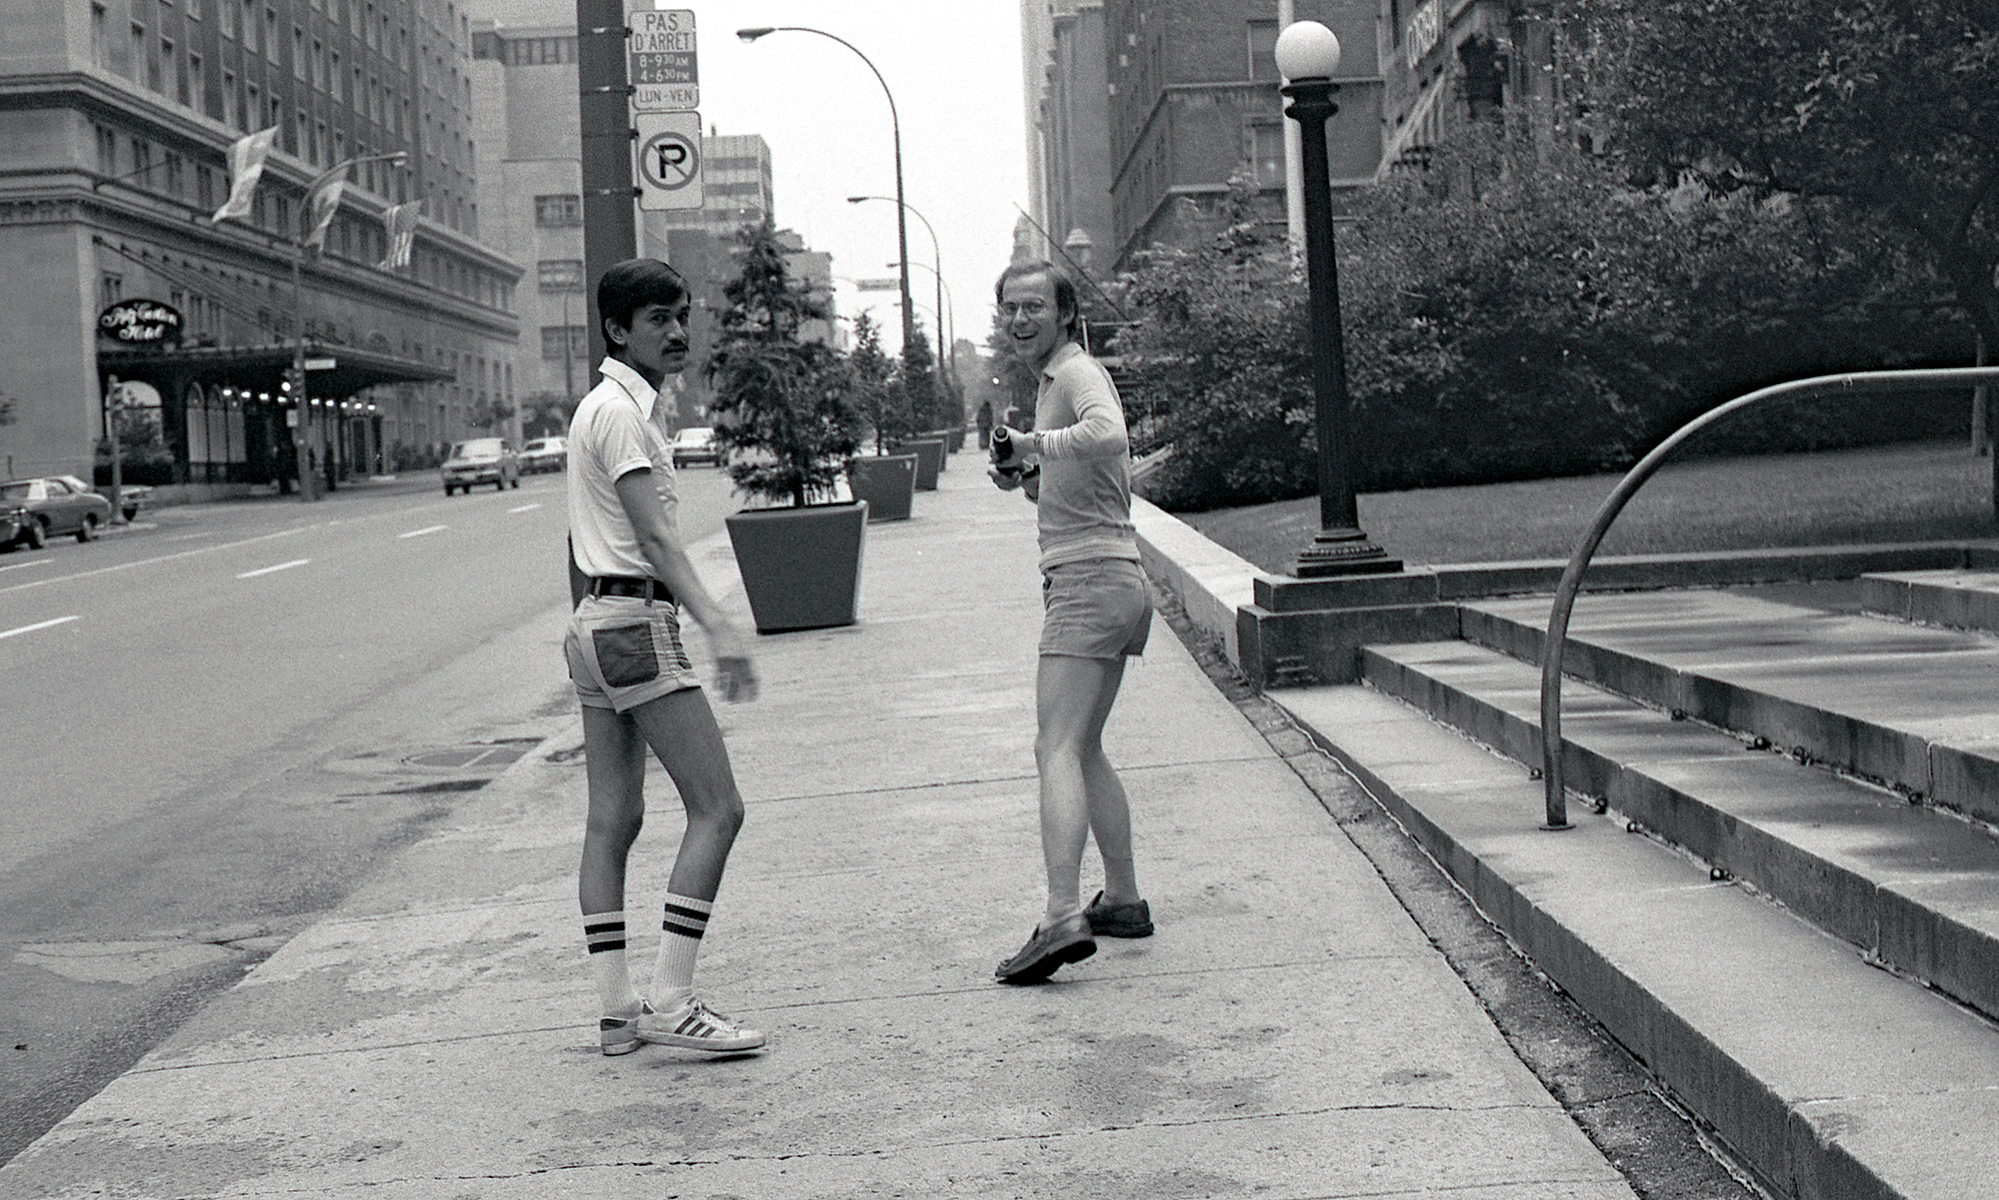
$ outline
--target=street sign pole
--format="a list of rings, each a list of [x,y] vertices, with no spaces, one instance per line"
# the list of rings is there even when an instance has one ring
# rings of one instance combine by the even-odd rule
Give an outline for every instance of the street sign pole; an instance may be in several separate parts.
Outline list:
[[[108,377],[107,404],[107,433],[110,447],[112,475],[110,497],[112,508],[110,523],[115,524],[123,523],[122,504],[122,460],[120,440],[120,417],[125,407],[125,386],[113,375]]]
[[[581,186],[583,198],[585,289],[614,263],[636,256],[637,238],[632,161],[628,81],[626,77],[627,35],[625,0],[576,0],[581,134]],[[602,327],[589,304],[588,337],[592,370],[607,354]]]

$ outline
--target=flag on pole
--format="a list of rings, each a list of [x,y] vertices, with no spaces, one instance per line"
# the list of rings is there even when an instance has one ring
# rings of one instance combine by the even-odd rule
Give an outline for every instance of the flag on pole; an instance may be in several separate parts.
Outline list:
[[[385,270],[393,270],[407,267],[410,263],[414,237],[424,202],[420,200],[390,207],[383,213],[389,251],[378,266]]]
[[[311,229],[304,243],[307,248],[316,251],[323,251],[326,234],[344,192],[345,178],[335,178],[322,185],[307,198],[310,207]]]
[[[211,218],[213,224],[229,218],[242,219],[250,214],[253,194],[278,133],[276,126],[245,136],[232,144],[228,153],[231,182],[231,191],[228,200]]]

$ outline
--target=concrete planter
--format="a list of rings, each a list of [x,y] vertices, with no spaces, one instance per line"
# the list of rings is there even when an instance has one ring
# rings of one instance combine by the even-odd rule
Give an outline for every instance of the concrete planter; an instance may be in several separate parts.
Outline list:
[[[915,454],[918,458],[916,489],[921,490],[935,490],[938,485],[938,475],[942,471],[945,457],[945,442],[940,438],[924,436],[905,440],[897,445],[898,453]]]
[[[911,515],[918,470],[918,458],[914,453],[888,456],[861,456],[850,460],[848,471],[852,496],[868,504],[870,522],[908,519]]]
[[[773,633],[853,624],[856,618],[868,507],[865,500],[800,507],[745,510],[724,518],[758,633]]]

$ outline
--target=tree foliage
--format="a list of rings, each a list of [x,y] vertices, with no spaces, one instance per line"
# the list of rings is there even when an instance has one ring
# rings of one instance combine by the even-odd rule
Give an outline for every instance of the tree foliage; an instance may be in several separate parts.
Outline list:
[[[800,506],[830,493],[847,460],[857,449],[861,416],[855,404],[853,368],[848,360],[823,343],[801,341],[798,331],[806,320],[831,320],[830,307],[790,274],[784,247],[772,222],[767,219],[738,231],[737,274],[723,286],[726,301],[716,345],[704,369],[715,391],[716,444],[729,456],[729,475],[740,489],[767,500]]]
[[[564,435],[579,401],[554,391],[539,391],[526,396],[521,404],[523,437],[531,439],[537,437]]]
[[[903,402],[916,431],[931,431],[939,426],[942,413],[941,391],[935,358],[924,332],[920,316],[911,320],[912,339],[902,347],[898,385],[903,394]]]
[[[477,401],[467,414],[467,424],[473,428],[486,431],[491,431],[501,426],[518,411],[517,407],[500,400]]]
[[[1175,446],[1151,491],[1160,502],[1178,508],[1205,508],[1303,494],[1317,486],[1306,289],[1292,278],[1283,231],[1256,222],[1251,181],[1240,172],[1231,182],[1226,228],[1210,242],[1190,250],[1160,249],[1146,252],[1137,271],[1123,281],[1125,300],[1137,320],[1120,334],[1116,348],[1138,374],[1143,391],[1164,395],[1168,408],[1165,435]]]
[[[1940,337],[1920,272],[1878,237],[1791,198],[1685,187],[1637,189],[1600,157],[1480,128],[1438,149],[1426,171],[1393,177],[1356,197],[1336,236],[1356,485],[1366,491],[1580,472],[1623,466],[1693,415],[1744,391],[1794,376],[1937,359],[1952,350],[1948,329]],[[1168,507],[1200,508],[1308,494],[1318,486],[1305,287],[1292,280],[1281,230],[1257,223],[1243,197],[1228,228],[1211,244],[1189,252],[1158,252],[1126,283],[1143,321],[1120,342],[1168,397],[1173,455],[1148,492]],[[1786,448],[1846,444],[1891,430],[1887,422],[1794,407],[1731,426],[1737,448]]]
[[[882,347],[880,327],[865,310],[854,320],[854,346],[848,357],[853,372],[854,394],[860,410],[873,430],[877,454],[886,453],[891,445],[913,432],[914,425],[909,413],[906,391],[900,385],[898,364],[887,355]]]
[[[1986,0],[1762,0],[1756,4],[1693,0],[1576,0],[1577,84],[1614,152],[1641,178],[1690,174],[1711,188],[1824,201],[1847,224],[1874,225],[1889,257],[1907,257],[1933,273],[1988,341],[1999,345],[1999,296],[1994,287],[1999,258],[1999,7]]]

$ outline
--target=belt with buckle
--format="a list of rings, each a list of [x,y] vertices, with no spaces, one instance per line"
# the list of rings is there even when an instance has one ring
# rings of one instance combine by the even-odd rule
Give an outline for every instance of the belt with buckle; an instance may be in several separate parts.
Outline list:
[[[643,599],[663,603],[673,603],[674,599],[670,590],[663,582],[647,577],[619,576],[591,577],[588,594],[599,597],[614,596]]]

